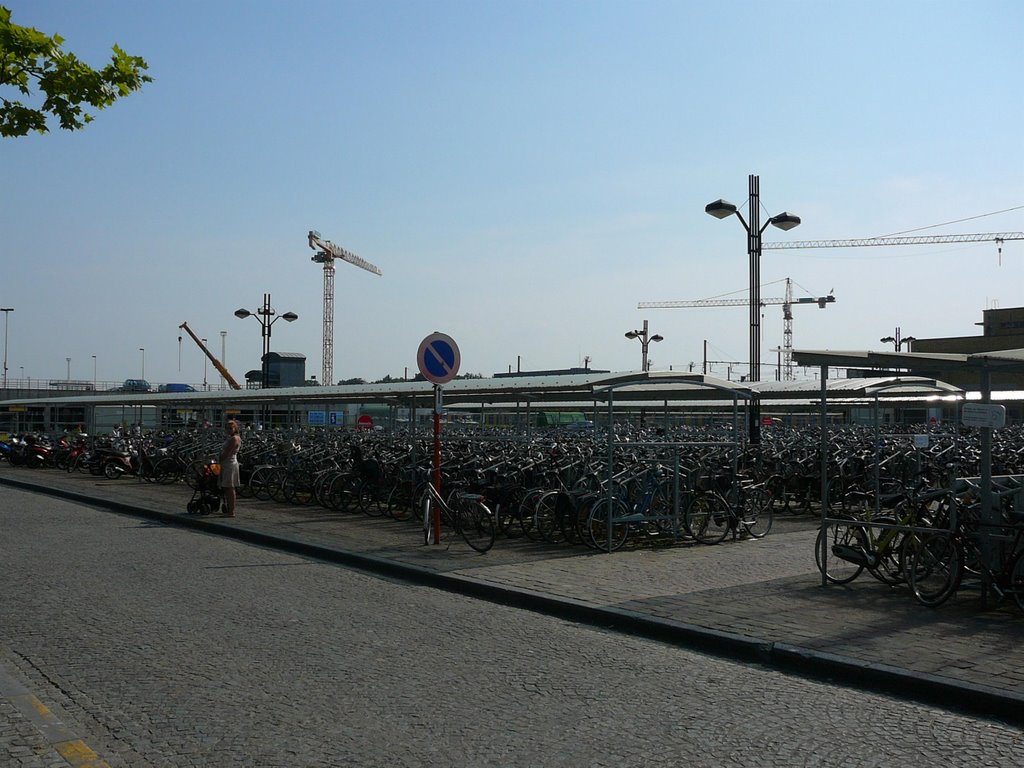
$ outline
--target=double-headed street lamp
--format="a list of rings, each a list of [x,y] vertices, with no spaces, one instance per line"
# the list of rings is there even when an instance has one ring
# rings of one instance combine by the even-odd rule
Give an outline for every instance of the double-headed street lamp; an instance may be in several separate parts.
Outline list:
[[[889,336],[883,337],[879,340],[884,343],[893,343],[895,351],[899,352],[902,346],[906,343],[908,352],[911,351],[911,345],[917,339],[913,336],[901,337],[901,327],[895,327],[895,336]]]
[[[663,341],[663,337],[659,334],[649,335],[648,325],[648,321],[644,320],[643,326],[642,330],[633,330],[625,333],[625,337],[631,339],[640,339],[642,348],[642,372],[648,372],[648,350],[650,342],[658,342]]]
[[[15,310],[13,307],[0,307],[0,312],[4,312],[5,320],[4,345],[3,370],[3,388],[6,389],[7,385],[7,373],[8,367],[7,363],[8,359],[7,355],[8,351],[8,329],[9,313]]]
[[[242,308],[235,311],[235,316],[242,319],[252,316],[260,323],[262,331],[263,349],[261,376],[261,386],[266,389],[269,385],[269,363],[268,358],[270,351],[271,329],[273,323],[280,319],[292,322],[298,319],[298,315],[292,312],[286,312],[274,318],[275,312],[270,304],[271,295],[265,292],[263,307],[258,309],[254,313]]]
[[[760,381],[760,342],[761,338],[760,319],[761,306],[760,289],[760,262],[762,250],[761,236],[769,224],[787,232],[801,223],[800,217],[784,212],[771,217],[763,226],[760,221],[759,176],[749,175],[748,221],[743,218],[736,205],[721,199],[706,205],[705,212],[721,220],[735,214],[747,232],[747,245],[749,264],[750,319],[749,356],[749,381],[754,382]],[[760,441],[760,406],[755,397],[751,400],[749,430],[750,440],[755,443]]]

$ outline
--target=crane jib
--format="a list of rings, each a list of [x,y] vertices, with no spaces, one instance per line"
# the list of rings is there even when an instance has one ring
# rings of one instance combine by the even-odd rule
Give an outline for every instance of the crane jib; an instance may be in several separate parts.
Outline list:
[[[942,243],[993,242],[999,243],[1012,240],[1024,240],[1024,232],[1006,232],[1002,233],[979,233],[965,234],[862,238],[761,243],[762,250],[826,248],[937,244]]]

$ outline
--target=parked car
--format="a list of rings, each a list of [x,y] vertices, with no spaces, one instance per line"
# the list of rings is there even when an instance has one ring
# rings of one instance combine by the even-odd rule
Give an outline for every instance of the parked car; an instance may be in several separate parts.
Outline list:
[[[158,392],[167,393],[196,392],[195,388],[190,385],[182,383],[169,383],[167,384],[163,384],[158,387]]]
[[[152,388],[148,381],[141,379],[126,379],[122,385],[111,390],[112,392],[131,393],[147,393],[152,391]]]

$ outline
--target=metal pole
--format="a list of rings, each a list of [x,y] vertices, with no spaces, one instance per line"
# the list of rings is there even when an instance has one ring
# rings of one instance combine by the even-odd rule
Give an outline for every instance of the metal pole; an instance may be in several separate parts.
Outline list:
[[[222,340],[222,347],[221,364],[226,367],[226,340],[227,330],[221,330],[220,333]],[[220,389],[224,391],[226,383],[222,373],[220,376]]]
[[[647,372],[648,368],[648,320],[643,320],[642,343],[642,372]]]
[[[434,384],[434,442],[433,483],[439,497],[441,496],[441,421],[440,417],[442,406],[442,386]],[[440,528],[441,512],[439,504],[435,504],[432,523],[435,544],[439,544],[441,535]]]
[[[822,500],[821,523],[821,530],[827,530],[828,507],[825,502],[827,497],[827,468],[828,446],[827,409],[827,380],[828,368],[824,364],[821,368],[820,381],[820,422],[821,436],[820,440],[821,460],[821,496]],[[828,538],[826,534],[821,536],[820,562],[823,564],[827,563]],[[826,576],[826,570],[823,566],[821,574],[821,586],[826,586],[828,582]]]
[[[8,331],[9,313],[15,310],[11,307],[4,307],[0,309],[4,313],[5,317],[4,351],[3,366],[3,387],[5,390],[7,386],[8,356]]]
[[[759,190],[759,176],[751,174],[748,179],[749,184],[748,227],[748,244],[750,295],[749,382],[760,382],[760,314],[761,308],[760,285],[761,236]],[[760,403],[756,392],[749,403],[749,435],[751,444],[760,444]]]
[[[262,368],[261,372],[262,388],[268,388],[269,382],[268,356],[270,351],[270,345],[271,325],[269,318],[271,313],[270,300],[271,297],[269,293],[265,293],[262,313],[261,326],[263,346]]]

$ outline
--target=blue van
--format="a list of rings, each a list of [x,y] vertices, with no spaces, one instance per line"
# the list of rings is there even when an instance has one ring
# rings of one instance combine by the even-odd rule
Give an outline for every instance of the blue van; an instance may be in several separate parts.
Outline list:
[[[192,392],[196,392],[195,388],[190,385],[181,383],[167,383],[159,386],[158,391],[161,392],[173,393]]]

